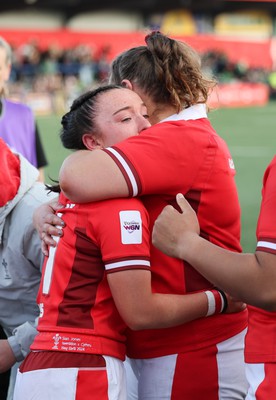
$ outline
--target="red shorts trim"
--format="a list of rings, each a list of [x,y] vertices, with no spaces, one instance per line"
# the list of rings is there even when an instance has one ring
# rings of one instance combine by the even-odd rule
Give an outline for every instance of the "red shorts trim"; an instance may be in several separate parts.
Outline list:
[[[36,352],[32,351],[29,354],[20,366],[20,372],[24,372],[36,370],[40,369],[57,368],[97,368],[106,367],[106,363],[104,357],[100,355],[96,354],[69,353],[65,352],[45,351],[40,351]]]

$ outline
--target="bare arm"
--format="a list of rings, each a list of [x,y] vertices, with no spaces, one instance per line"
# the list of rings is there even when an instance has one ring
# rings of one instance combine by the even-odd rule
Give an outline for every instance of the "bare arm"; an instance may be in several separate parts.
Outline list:
[[[205,292],[193,294],[179,295],[152,293],[151,286],[151,275],[149,271],[141,270],[130,270],[128,271],[113,273],[108,275],[108,282],[117,308],[120,314],[128,326],[133,330],[163,328],[175,326],[206,316],[208,308],[208,301]],[[234,301],[228,297],[228,308],[227,312],[240,312],[245,306],[243,303]]]
[[[16,359],[12,350],[9,344],[7,339],[2,339],[4,340],[0,340],[0,373],[2,373],[8,370],[9,369],[15,364],[16,360]]]
[[[39,168],[39,174],[38,181],[43,183],[45,181],[44,168]]]
[[[101,200],[120,197],[128,197],[129,194],[126,182],[119,168],[109,155],[107,155],[103,150],[95,150],[91,151],[87,150],[81,150],[75,152],[67,157],[64,161],[61,167],[59,178],[60,185],[62,190],[69,199],[75,202],[85,202]]]
[[[63,163],[60,172],[60,179],[59,183],[66,196],[72,201],[81,203],[120,197],[129,197],[128,188],[122,173],[114,161],[107,154],[100,150],[95,150],[91,151],[85,150],[81,150],[75,152],[66,158]],[[59,226],[64,226],[62,221],[55,213],[58,208],[58,201],[53,200],[37,208],[34,213],[33,222],[36,229],[42,241],[42,250],[44,255],[49,256],[48,247],[56,247],[55,236],[62,236],[62,231]]]
[[[182,195],[177,195],[177,201],[183,213],[179,212],[171,206],[166,206],[155,222],[153,233],[153,244],[162,251],[171,256],[185,260],[188,262],[210,281],[234,297],[238,298],[247,303],[272,311],[276,311],[276,293],[275,289],[276,275],[276,259],[275,255],[263,252],[257,252],[254,254],[242,254],[229,251],[219,247],[207,241],[199,236],[199,228],[197,218],[195,213]]]

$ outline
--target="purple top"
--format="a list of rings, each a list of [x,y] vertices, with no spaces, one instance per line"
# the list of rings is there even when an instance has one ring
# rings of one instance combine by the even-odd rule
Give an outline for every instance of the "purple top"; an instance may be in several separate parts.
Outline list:
[[[24,104],[12,102],[6,99],[2,99],[2,112],[0,118],[0,137],[14,150],[20,153],[33,165],[37,168],[36,145],[35,120],[32,110]]]

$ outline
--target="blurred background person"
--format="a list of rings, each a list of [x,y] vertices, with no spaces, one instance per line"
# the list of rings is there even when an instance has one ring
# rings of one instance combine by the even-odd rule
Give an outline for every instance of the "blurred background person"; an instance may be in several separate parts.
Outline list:
[[[0,36],[0,137],[13,149],[20,153],[33,165],[39,169],[39,180],[44,182],[44,173],[43,169],[47,164],[46,156],[43,149],[38,129],[33,112],[29,106],[20,103],[16,103],[9,100],[6,97],[8,93],[7,84],[10,76],[12,64],[12,53],[11,48],[7,41]]]

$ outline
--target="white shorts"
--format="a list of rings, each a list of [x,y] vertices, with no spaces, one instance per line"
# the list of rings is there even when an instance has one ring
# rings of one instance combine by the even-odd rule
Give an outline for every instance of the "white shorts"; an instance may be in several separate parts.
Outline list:
[[[249,385],[249,389],[245,400],[269,400],[276,399],[276,363],[267,363],[265,364],[261,363],[256,364],[246,364],[246,375]]]
[[[200,349],[196,349],[190,352],[149,359],[127,359],[133,369],[126,363],[128,396],[128,400],[134,400],[139,398],[139,400],[181,400],[185,399],[194,400],[244,400],[248,386],[245,374],[244,353],[244,338],[246,331],[245,330],[231,338],[216,345]],[[134,376],[136,376],[138,383],[138,393],[135,397],[135,389],[137,392],[137,382]]]
[[[122,361],[112,357],[104,356],[103,357],[107,366],[103,367],[82,367],[78,368],[74,367],[37,369],[25,372],[18,371],[14,393],[14,400],[66,400],[70,399],[79,400],[127,400],[125,370]]]

